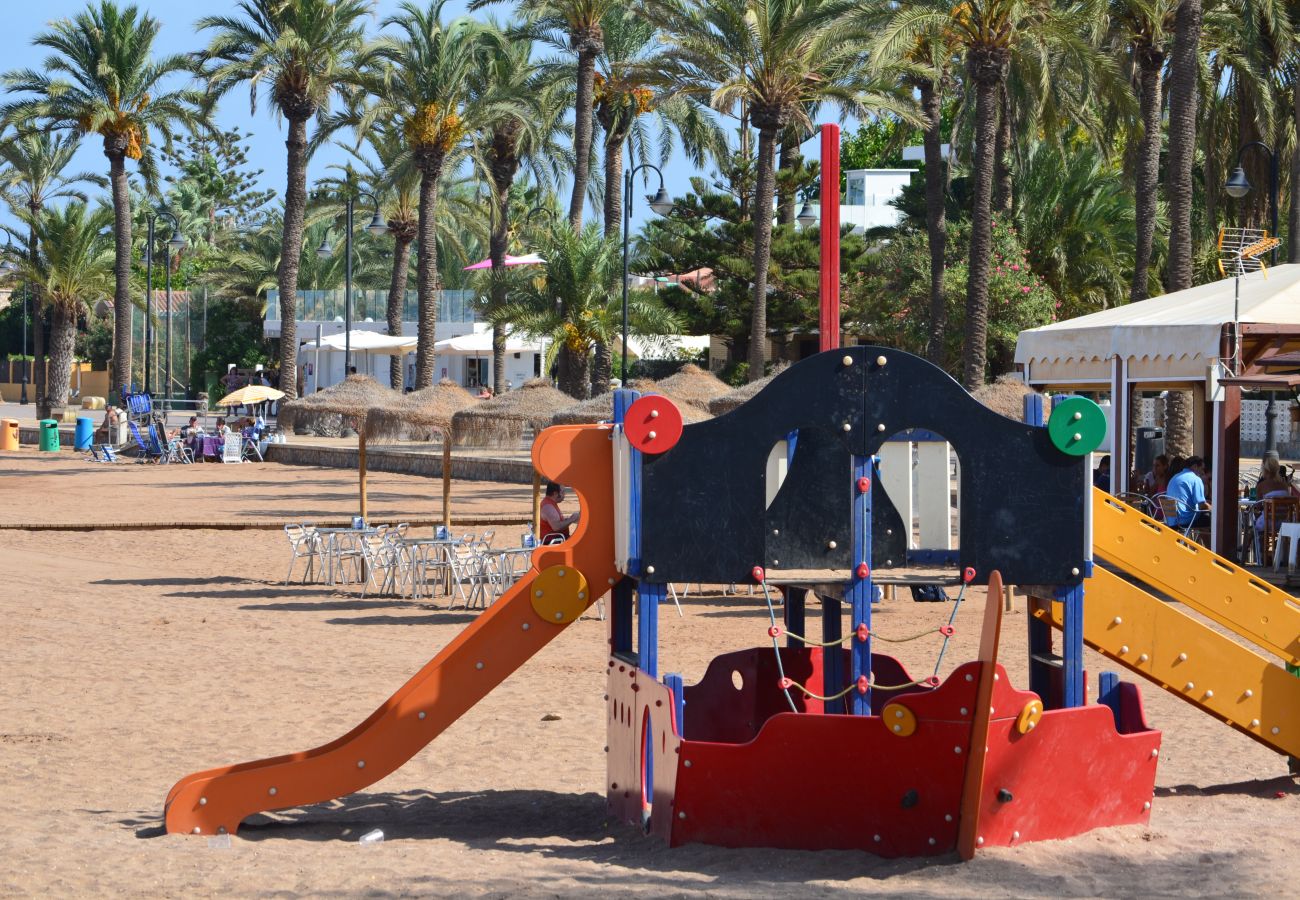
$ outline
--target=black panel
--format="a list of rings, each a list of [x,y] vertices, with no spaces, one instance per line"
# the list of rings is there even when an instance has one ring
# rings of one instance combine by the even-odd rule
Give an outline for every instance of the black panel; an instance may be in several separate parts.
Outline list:
[[[794,458],[780,489],[766,513],[766,552],[761,566],[788,569],[849,569],[852,565],[852,477],[851,456],[846,452],[842,439],[819,428],[804,428],[799,431]]]
[[[1010,584],[1076,584],[1072,569],[1082,569],[1086,480],[1082,458],[1068,457],[1051,446],[1045,430],[1007,419],[982,406],[945,373],[918,357],[889,348],[857,347],[819,354],[790,367],[747,403],[727,415],[686,427],[678,445],[663,455],[644,458],[642,563],[655,568],[648,581],[742,582],[777,549],[781,568],[794,568],[783,554],[804,554],[810,564],[814,550],[842,530],[848,540],[851,454],[872,455],[889,436],[911,426],[942,433],[957,451],[961,465],[961,565],[975,567],[979,584],[996,567]],[[807,455],[819,471],[801,472],[800,445],[788,478],[770,512],[764,509],[766,460],[773,445],[797,428],[804,435],[819,434]],[[896,511],[891,526],[887,499],[878,485],[872,567],[902,556],[879,544],[890,528],[905,540]],[[779,535],[771,536],[767,520],[778,521]]]
[[[879,476],[879,466],[872,466],[875,471],[872,490],[872,569],[898,568],[905,566],[908,537],[912,523],[904,523],[896,507],[890,499]]]

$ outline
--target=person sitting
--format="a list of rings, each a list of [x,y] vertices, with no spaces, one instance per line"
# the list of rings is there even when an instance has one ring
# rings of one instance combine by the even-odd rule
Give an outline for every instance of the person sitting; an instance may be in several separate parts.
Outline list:
[[[1255,498],[1260,499],[1272,499],[1289,495],[1291,488],[1289,481],[1283,474],[1285,470],[1277,456],[1270,454],[1263,459],[1260,477],[1255,487]]]
[[[559,505],[565,498],[565,489],[563,485],[549,481],[545,490],[545,496],[540,505],[541,525],[541,541],[544,545],[554,535],[559,535],[563,540],[568,538],[572,527],[579,519],[579,513],[575,512],[568,516],[564,516]]]
[[[1111,480],[1110,455],[1102,457],[1099,462],[1093,473],[1093,486],[1109,493],[1111,488]]]
[[[1206,498],[1204,475],[1204,460],[1198,456],[1192,456],[1182,461],[1182,465],[1169,481],[1167,494],[1178,502],[1178,513],[1173,523],[1181,529],[1209,527],[1211,505]]]
[[[1151,496],[1166,493],[1168,488],[1170,458],[1165,454],[1159,454],[1154,458],[1151,471],[1144,475],[1141,483],[1143,491]]]
[[[202,434],[202,427],[199,425],[198,416],[190,416],[188,423],[179,430],[179,438],[186,440],[190,440]]]
[[[493,391],[488,385],[482,385],[477,396],[478,399],[485,400],[493,398]]]

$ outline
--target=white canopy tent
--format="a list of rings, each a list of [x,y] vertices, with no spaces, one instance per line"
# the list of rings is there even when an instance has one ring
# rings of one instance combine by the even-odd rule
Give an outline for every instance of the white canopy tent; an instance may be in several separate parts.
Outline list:
[[[350,345],[353,352],[366,352],[384,355],[403,355],[415,351],[418,339],[416,335],[389,335],[367,330],[352,330],[350,334]],[[347,333],[340,332],[314,340],[307,341],[301,346],[305,350],[345,350],[349,342]]]
[[[1195,452],[1212,460],[1215,546],[1222,552],[1234,549],[1242,388],[1276,389],[1299,379],[1263,373],[1269,359],[1300,349],[1300,265],[1288,264],[1234,278],[1226,279],[1022,332],[1017,341],[1015,362],[1028,384],[1040,390],[1106,391],[1112,397],[1114,433],[1112,467],[1116,491],[1128,490],[1131,465],[1131,399],[1139,391],[1190,390],[1193,395]]]
[[[486,330],[438,341],[434,344],[435,354],[440,355],[474,357],[490,357],[493,351],[492,344],[492,334],[490,330]],[[542,353],[543,346],[541,340],[528,338],[521,335],[507,334],[506,353]]]

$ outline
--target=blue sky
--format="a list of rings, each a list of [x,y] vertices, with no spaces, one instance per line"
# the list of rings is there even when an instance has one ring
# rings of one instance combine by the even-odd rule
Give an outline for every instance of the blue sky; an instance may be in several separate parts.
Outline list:
[[[269,109],[260,104],[256,116],[249,115],[247,90],[236,90],[223,99],[218,109],[218,124],[227,128],[238,126],[241,131],[254,133],[248,142],[251,167],[264,170],[260,183],[283,196],[285,176],[284,128]],[[18,0],[7,0],[3,17],[4,34],[0,39],[0,69],[40,67],[47,53],[43,48],[32,46],[31,39],[55,19],[68,17],[85,8],[85,0],[39,0],[30,4]],[[206,44],[207,36],[194,30],[195,20],[204,15],[230,13],[234,4],[226,0],[147,0],[137,3],[163,23],[156,45],[157,53],[191,52]],[[94,136],[85,139],[73,169],[107,173],[107,163]],[[664,168],[669,193],[683,194],[695,169],[678,155]],[[347,158],[340,149],[324,148],[311,159],[308,174],[309,183],[327,174],[327,166]],[[396,11],[400,0],[376,0],[373,32],[384,18]],[[447,18],[466,13],[466,0],[449,0],[443,12]],[[643,199],[639,199],[634,212],[634,228],[649,215]],[[484,12],[507,18],[513,6],[508,3],[499,3]],[[568,186],[560,192],[567,204]],[[638,195],[648,193],[638,187]],[[589,210],[588,219],[597,215]]]

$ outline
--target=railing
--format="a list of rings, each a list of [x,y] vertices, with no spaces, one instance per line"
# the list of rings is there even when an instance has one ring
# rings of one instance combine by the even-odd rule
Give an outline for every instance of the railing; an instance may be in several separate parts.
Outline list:
[[[343,290],[298,290],[297,321],[329,322],[342,321],[345,315],[345,299]],[[441,290],[440,294],[437,322],[478,322],[478,298],[473,290]],[[354,288],[352,294],[352,320],[354,327],[368,320],[381,323],[386,321],[388,290],[360,290]],[[407,290],[403,307],[403,321],[418,321],[417,292]],[[269,320],[278,321],[280,317],[278,291],[272,288],[269,292],[264,317]]]

